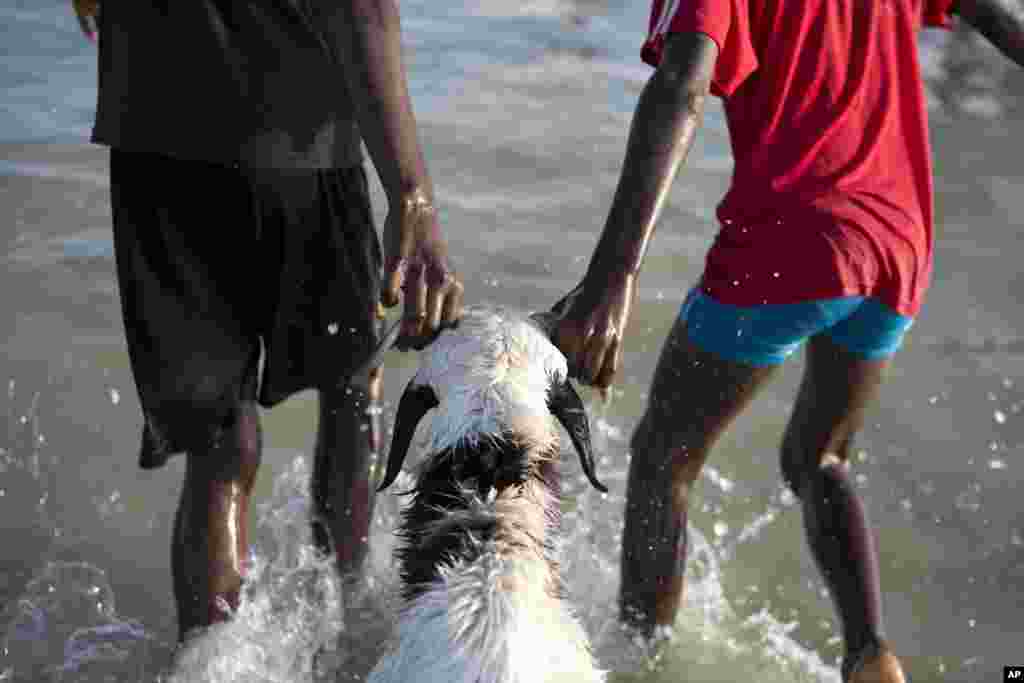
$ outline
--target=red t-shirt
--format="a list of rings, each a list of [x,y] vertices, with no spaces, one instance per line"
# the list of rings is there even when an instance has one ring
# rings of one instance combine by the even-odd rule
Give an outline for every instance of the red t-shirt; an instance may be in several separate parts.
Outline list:
[[[719,47],[711,91],[723,98],[735,165],[731,187],[717,209],[721,229],[709,252],[701,285],[717,301],[741,306],[793,302],[852,295],[875,296],[904,316],[917,314],[930,278],[932,258],[933,192],[926,105],[917,52],[917,32],[923,25],[948,27],[952,0],[655,0],[642,58],[657,67],[667,33],[692,31],[707,34]]]

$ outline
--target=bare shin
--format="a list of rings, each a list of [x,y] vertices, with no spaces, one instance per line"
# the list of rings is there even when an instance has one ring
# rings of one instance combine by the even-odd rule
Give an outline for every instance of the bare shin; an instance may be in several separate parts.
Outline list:
[[[801,496],[805,528],[810,549],[832,595],[839,614],[847,655],[844,668],[852,665],[858,655],[879,645],[883,627],[877,554],[864,507],[847,475],[847,467],[837,462],[822,467],[806,481]]]
[[[321,394],[319,422],[312,487],[315,516],[313,524],[314,541],[325,552],[334,551],[339,572],[345,579],[359,574],[368,552],[370,529],[374,510],[375,494],[370,470],[380,443],[379,408],[380,371],[373,371],[370,377],[356,378],[347,388]]]
[[[645,414],[632,438],[622,553],[620,608],[622,621],[649,638],[658,627],[671,627],[684,595],[684,575],[688,549],[687,516],[690,493],[713,444],[773,373],[773,367],[756,367],[729,362],[696,348],[686,338],[685,323],[677,321],[659,360]]]
[[[254,403],[247,402],[240,405],[232,423],[218,443],[203,451],[198,450],[188,455],[185,478],[176,516],[172,544],[172,567],[178,615],[179,640],[183,641],[193,629],[228,619],[238,605],[248,557],[248,525],[249,501],[261,458],[261,430],[258,409]]]
[[[808,348],[808,366],[783,446],[783,471],[786,481],[800,499],[809,547],[827,585],[839,614],[847,655],[844,661],[844,676],[861,655],[871,653],[881,643],[882,631],[881,597],[877,552],[865,508],[849,476],[847,460],[854,435],[862,424],[864,411],[876,396],[888,361],[861,359],[843,350],[825,338],[814,338]]]

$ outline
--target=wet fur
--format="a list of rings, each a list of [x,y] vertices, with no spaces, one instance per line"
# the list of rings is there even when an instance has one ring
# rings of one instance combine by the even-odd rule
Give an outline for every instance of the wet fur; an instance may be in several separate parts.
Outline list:
[[[565,359],[527,317],[476,309],[469,311],[457,330],[444,333],[427,351],[414,383],[430,384],[440,402],[430,420],[427,457],[418,469],[411,502],[403,513],[398,556],[404,598],[396,635],[389,651],[367,679],[373,683],[408,681],[458,683],[540,683],[544,681],[602,681],[605,675],[595,667],[585,632],[566,604],[558,566],[559,488],[555,459],[559,452],[558,429],[545,404],[550,383],[565,380]]]

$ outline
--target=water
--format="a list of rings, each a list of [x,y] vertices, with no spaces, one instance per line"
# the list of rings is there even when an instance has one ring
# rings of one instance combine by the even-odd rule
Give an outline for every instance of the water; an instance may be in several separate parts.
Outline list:
[[[125,353],[113,269],[105,154],[85,144],[95,99],[95,57],[64,2],[7,0],[0,9],[0,202],[4,267],[0,269],[0,377],[3,383],[0,473],[0,681],[316,681],[355,680],[369,669],[393,622],[395,573],[390,561],[398,499],[384,494],[374,528],[369,591],[345,596],[310,547],[305,489],[315,421],[314,396],[301,395],[266,415],[266,460],[257,485],[254,574],[236,618],[175,657],[168,545],[183,463],[152,473],[135,468],[140,420]],[[1024,513],[1015,493],[1022,476],[1024,381],[1019,231],[1024,205],[1019,157],[1021,77],[971,41],[929,33],[922,41],[933,107],[939,240],[936,283],[860,442],[854,470],[878,532],[888,631],[918,682],[998,681],[1003,664],[1019,663],[1024,576]],[[469,300],[536,309],[551,304],[579,279],[610,201],[636,96],[649,71],[636,58],[646,21],[644,3],[612,0],[459,3],[416,0],[402,3],[412,89],[454,256],[467,283]],[[720,108],[712,104],[702,133],[675,188],[646,266],[619,382],[608,406],[589,394],[601,477],[612,491],[604,497],[586,487],[571,452],[566,456],[568,584],[602,660],[623,681],[838,681],[839,641],[828,600],[804,547],[798,510],[779,482],[775,453],[802,364],[794,360],[724,438],[699,489],[691,516],[694,550],[686,606],[672,640],[648,651],[626,641],[613,620],[629,435],[639,416],[659,347],[714,231],[713,206],[727,184],[731,161]],[[413,358],[393,353],[385,369],[386,419],[411,371]],[[385,207],[375,186],[378,216]]]

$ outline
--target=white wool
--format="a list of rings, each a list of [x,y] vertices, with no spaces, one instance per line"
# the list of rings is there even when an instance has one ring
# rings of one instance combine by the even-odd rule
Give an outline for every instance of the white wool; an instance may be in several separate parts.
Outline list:
[[[392,646],[368,678],[369,683],[477,683],[494,681],[504,683],[596,683],[604,680],[604,673],[595,667],[584,630],[562,601],[553,597],[543,588],[547,572],[543,562],[527,562],[518,557],[508,558],[490,550],[471,562],[443,571],[443,579],[403,609]]]
[[[441,577],[404,607],[387,653],[368,676],[371,683],[599,683],[606,674],[595,666],[585,630],[564,601],[553,595],[555,564],[543,542],[557,541],[549,512],[557,512],[559,502],[547,487],[534,478],[482,500],[470,497],[468,509],[446,511],[444,517],[422,528],[413,544],[448,534],[453,528],[472,529],[476,519],[497,519],[492,539],[476,539],[480,553],[471,560],[455,558],[455,565],[440,567]],[[428,454],[512,433],[533,460],[550,457],[559,437],[547,404],[549,388],[567,377],[566,359],[533,322],[520,314],[486,308],[470,308],[457,329],[444,331],[426,350],[412,385],[429,385],[440,403],[428,418],[427,449]],[[434,463],[428,456],[421,467],[428,470]]]
[[[567,364],[564,356],[535,324],[523,315],[498,309],[474,307],[467,310],[457,329],[446,330],[425,350],[420,369],[412,380],[414,385],[428,384],[434,391],[440,404],[432,416],[427,441],[428,452],[437,452],[465,441],[472,441],[484,435],[494,437],[506,432],[514,433],[528,445],[544,451],[558,438],[547,404],[547,395],[553,381],[562,382],[567,375]]]

